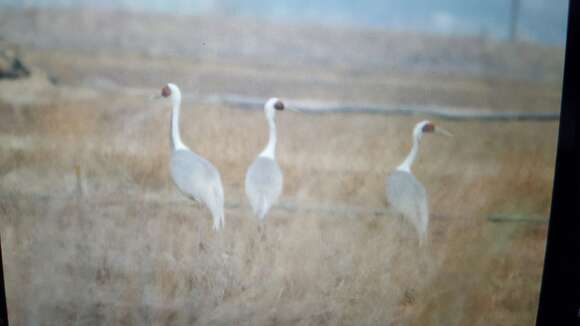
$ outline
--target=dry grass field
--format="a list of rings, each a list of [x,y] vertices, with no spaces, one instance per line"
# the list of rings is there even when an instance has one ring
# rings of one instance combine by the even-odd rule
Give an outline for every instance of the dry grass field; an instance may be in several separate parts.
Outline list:
[[[549,214],[558,122],[460,122],[432,120],[454,133],[454,138],[426,135],[414,171],[430,194],[431,218],[428,246],[419,247],[413,229],[387,208],[383,184],[387,174],[402,161],[410,148],[412,125],[425,118],[352,114],[304,114],[282,111],[278,116],[278,161],[285,175],[284,194],[261,227],[251,215],[242,187],[245,170],[266,143],[267,128],[262,111],[249,111],[201,100],[208,94],[227,93],[387,104],[431,104],[510,110],[550,111],[559,110],[559,83],[552,81],[532,81],[435,72],[350,73],[335,67],[308,69],[234,62],[228,65],[110,51],[97,54],[24,44],[24,58],[35,67],[32,79],[0,82],[0,223],[10,322],[14,325],[530,325],[535,319],[544,254],[546,223],[492,222],[487,218],[493,214],[521,214],[546,218]],[[213,233],[208,211],[181,196],[168,178],[170,103],[150,100],[168,80],[178,83],[187,96],[182,109],[182,138],[193,150],[209,159],[220,170],[226,194],[226,230]],[[57,85],[47,81],[45,71],[59,78]]]

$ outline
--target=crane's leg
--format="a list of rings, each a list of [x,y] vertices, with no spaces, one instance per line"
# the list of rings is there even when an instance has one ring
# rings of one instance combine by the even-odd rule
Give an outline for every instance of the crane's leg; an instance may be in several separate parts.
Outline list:
[[[263,224],[261,237],[261,241],[265,242],[266,240],[267,242],[267,233],[268,235],[267,229],[267,225],[261,219],[260,223]]]
[[[258,235],[260,239],[260,241],[266,241],[267,230],[266,227],[265,223],[261,220],[258,221],[257,229]]]

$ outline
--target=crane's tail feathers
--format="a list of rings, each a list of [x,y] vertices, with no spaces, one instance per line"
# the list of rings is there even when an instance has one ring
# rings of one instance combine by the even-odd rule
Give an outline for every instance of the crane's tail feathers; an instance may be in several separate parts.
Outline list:
[[[428,235],[428,225],[429,221],[428,218],[422,218],[415,226],[418,232],[419,238],[419,242],[420,246],[424,246],[422,245],[426,242]]]
[[[213,219],[213,229],[217,231],[218,230],[225,227],[224,206],[224,199],[223,190],[219,187],[213,187],[211,194],[210,202],[208,206],[209,206]]]
[[[269,208],[269,206],[267,202],[268,201],[263,198],[261,198],[259,202],[258,210],[256,215],[258,216],[260,220],[263,220],[268,212]]]
[[[251,200],[251,205],[253,213],[258,219],[263,220],[267,212],[267,204],[265,200],[262,196],[256,196],[258,197],[254,199],[256,200]]]

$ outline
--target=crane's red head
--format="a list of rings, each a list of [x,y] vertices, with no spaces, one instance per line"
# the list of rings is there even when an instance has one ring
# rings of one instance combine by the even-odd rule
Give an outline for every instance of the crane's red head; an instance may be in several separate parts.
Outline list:
[[[422,128],[422,132],[434,132],[435,130],[435,125],[431,122],[427,122]]]
[[[274,105],[274,108],[277,110],[284,110],[284,105],[282,101],[279,100],[278,99]]]
[[[163,87],[161,91],[161,96],[165,97],[166,98],[170,96],[172,92],[171,91],[170,87],[167,85]]]

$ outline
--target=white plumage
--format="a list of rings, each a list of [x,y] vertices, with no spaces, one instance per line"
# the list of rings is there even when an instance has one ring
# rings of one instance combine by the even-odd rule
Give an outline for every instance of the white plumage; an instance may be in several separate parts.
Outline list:
[[[225,226],[224,213],[224,193],[220,175],[218,170],[206,159],[192,152],[181,140],[179,129],[179,121],[181,98],[181,93],[179,89],[176,85],[170,83],[162,89],[162,96],[171,99],[173,107],[171,121],[171,137],[172,149],[170,169],[173,181],[179,190],[188,197],[204,204],[208,207],[213,218],[213,229],[218,230]]]
[[[267,101],[264,107],[265,114],[269,125],[269,141],[265,148],[250,166],[246,174],[245,181],[245,190],[249,201],[255,215],[261,220],[265,218],[269,210],[276,201],[282,192],[283,184],[283,175],[276,161],[275,154],[277,137],[275,120],[276,110],[284,110],[284,104],[279,100],[274,97]]]
[[[413,145],[411,151],[404,161],[387,177],[386,184],[386,193],[387,199],[391,206],[414,226],[419,236],[421,244],[426,238],[429,221],[428,197],[425,188],[415,177],[411,171],[411,166],[416,158],[422,136],[426,132],[439,132],[451,136],[451,134],[443,129],[437,127],[429,121],[423,121],[415,125],[413,132]]]

